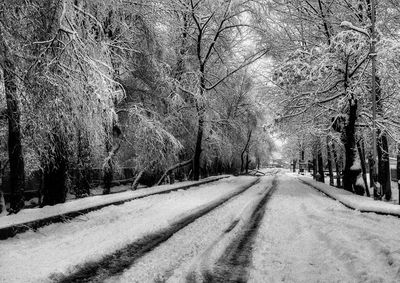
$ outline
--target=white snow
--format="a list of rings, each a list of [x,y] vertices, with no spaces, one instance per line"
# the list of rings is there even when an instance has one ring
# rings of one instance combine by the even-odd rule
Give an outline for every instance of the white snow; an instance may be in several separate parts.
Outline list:
[[[176,183],[172,185],[164,185],[132,191],[127,191],[108,195],[94,196],[70,201],[65,203],[39,208],[23,209],[17,214],[8,215],[0,218],[0,229],[16,225],[22,225],[32,221],[40,220],[69,213],[103,205],[105,205],[137,198],[165,191],[169,191],[181,187],[198,183],[195,181],[186,181],[184,182]],[[225,176],[217,176],[201,180],[200,183],[207,180],[218,179]]]
[[[43,282],[50,281],[49,276],[55,273],[67,273],[75,270],[76,265],[91,261],[100,259],[103,255],[108,254],[144,236],[170,226],[172,222],[183,215],[241,190],[241,187],[254,181],[254,177],[243,177],[230,178],[188,190],[181,190],[161,195],[155,195],[131,201],[119,206],[109,206],[100,210],[88,213],[67,223],[59,223],[40,228],[37,232],[29,231],[0,242],[1,247],[0,264],[0,282]]]
[[[333,187],[323,183],[317,182],[309,178],[299,177],[299,178],[307,183],[312,185],[327,195],[339,201],[348,206],[360,211],[364,212],[368,212],[385,213],[400,216],[400,206],[394,204],[381,201],[376,201],[370,198],[363,196],[356,195],[350,192],[340,189]]]
[[[267,204],[267,209],[255,242],[252,265],[250,269],[250,282],[366,282],[399,282],[400,274],[400,220],[396,217],[379,215],[371,213],[361,213],[347,208],[306,185],[299,182],[296,178],[285,176],[280,179],[277,190]]]
[[[365,29],[358,27],[354,26],[351,22],[346,21],[342,21],[340,25],[341,27],[345,27],[351,29],[367,36],[368,37],[370,37],[369,32]]]
[[[230,244],[234,241],[238,234],[245,229],[246,225],[250,220],[252,215],[256,209],[261,199],[271,190],[271,185],[267,190],[261,191],[251,200],[241,209],[232,222],[238,222],[233,229],[227,233],[222,234],[220,238],[207,248],[207,250],[199,256],[194,259],[192,264],[188,271],[190,273],[196,278],[195,282],[205,282],[206,279],[199,275],[207,273],[213,274],[219,271],[213,271],[219,268],[217,265],[218,260],[223,257],[224,253],[228,248]],[[267,186],[263,183],[262,188],[264,188]],[[174,279],[168,282],[174,282]]]
[[[184,280],[191,266],[201,263],[203,259],[210,254],[205,250],[212,250],[213,255],[219,254],[224,250],[224,246],[221,242],[226,243],[225,239],[227,238],[225,232],[232,223],[238,221],[244,222],[244,213],[249,211],[255,200],[259,200],[264,189],[271,185],[272,177],[262,177],[260,182],[235,198],[202,217],[175,234],[163,244],[159,246],[139,259],[127,270],[121,275],[110,278],[105,282],[180,282]],[[229,237],[239,230],[240,223],[232,231],[228,233]]]

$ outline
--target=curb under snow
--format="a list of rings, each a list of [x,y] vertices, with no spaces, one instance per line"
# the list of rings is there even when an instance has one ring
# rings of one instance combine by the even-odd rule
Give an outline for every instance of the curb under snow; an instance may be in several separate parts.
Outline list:
[[[217,181],[230,176],[228,175],[221,175],[223,176],[210,177],[197,182],[189,182],[177,183],[173,185],[163,185],[134,191],[130,191],[102,196],[97,196],[80,199],[53,206],[47,206],[43,208],[26,209],[17,214],[0,217],[0,241],[16,235],[16,234],[24,232],[30,229],[36,229],[53,223],[62,222],[82,215],[89,212],[101,209],[107,206],[114,205],[120,205],[127,202],[157,194],[163,194],[179,190],[184,190],[193,187]]]
[[[395,204],[378,201],[372,199],[367,197],[363,196],[356,195],[350,192],[340,189],[334,187],[323,183],[317,182],[311,179],[302,177],[297,177],[300,181],[314,188],[323,193],[329,197],[338,201],[342,204],[351,209],[366,213],[374,213],[384,215],[390,215],[400,217],[400,206]]]

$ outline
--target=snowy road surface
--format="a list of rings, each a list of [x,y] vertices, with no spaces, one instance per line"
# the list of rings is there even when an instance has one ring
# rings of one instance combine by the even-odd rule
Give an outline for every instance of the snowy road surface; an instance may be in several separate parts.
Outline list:
[[[250,269],[249,282],[400,282],[400,219],[396,217],[377,215],[373,213],[361,213],[349,209],[296,180],[294,177],[281,176],[278,189],[267,206],[264,219],[254,246],[253,263]]]
[[[170,226],[175,220],[179,219],[197,209],[243,190],[243,188],[254,182],[256,178],[243,176],[244,177],[233,177],[210,184],[193,188],[185,191],[181,190],[161,195],[156,195],[132,201],[119,206],[111,206],[86,214],[67,223],[58,223],[41,228],[36,232],[30,231],[17,235],[13,238],[0,241],[0,282],[41,282],[50,281],[59,278],[59,274],[66,274],[75,272],[77,267],[100,259],[104,256],[123,248],[128,244],[145,236]]]
[[[88,281],[123,282],[186,282],[198,277],[190,277],[194,270],[203,269],[205,258],[210,271],[214,263],[228,266],[220,269],[226,271],[232,262],[223,261],[224,257],[247,257],[240,269],[246,272],[240,275],[241,280],[255,282],[400,282],[400,218],[356,212],[325,196],[293,177],[281,174],[275,181],[273,176],[262,177],[258,183],[249,187],[255,181],[255,177],[234,177],[188,190],[153,196],[130,202],[120,206],[111,206],[85,215],[68,223],[60,223],[41,228],[36,232],[30,231],[0,242],[0,282],[49,282],[63,280],[68,283],[68,275],[83,269],[88,262],[94,263],[150,233],[164,229],[184,217],[221,200],[230,199],[175,231],[170,237],[131,262],[123,272],[111,273],[106,265],[103,275],[100,268],[96,277],[87,277]],[[232,253],[232,243],[236,241],[249,252],[243,254],[240,248]],[[205,281],[226,282],[215,274]],[[119,257],[111,264],[118,264]],[[242,237],[250,233],[253,237]]]

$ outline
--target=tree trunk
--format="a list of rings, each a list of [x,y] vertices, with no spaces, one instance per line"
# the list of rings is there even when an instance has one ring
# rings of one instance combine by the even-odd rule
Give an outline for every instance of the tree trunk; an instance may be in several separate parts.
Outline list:
[[[345,128],[345,134],[342,138],[344,144],[346,161],[345,164],[343,180],[343,185],[344,189],[351,192],[355,192],[354,187],[356,183],[357,173],[358,168],[353,167],[356,157],[357,151],[356,147],[355,134],[355,124],[357,116],[357,101],[354,99],[349,99],[349,107],[348,122]]]
[[[334,141],[332,141],[332,150],[335,163],[336,173],[336,179],[337,181],[336,186],[340,188],[341,186],[341,175],[340,173],[341,169],[340,162],[340,158],[338,153],[336,149]]]
[[[318,169],[319,179],[317,181],[324,183],[325,180],[324,175],[324,168],[322,152],[320,147],[319,145],[317,154],[318,162]]]
[[[202,113],[199,113],[198,124],[197,136],[195,150],[193,160],[193,180],[198,181],[200,177],[200,161],[202,149],[202,140],[204,128],[204,118]]]
[[[397,186],[399,193],[399,205],[400,203],[400,144],[397,144],[397,162],[396,166],[397,164],[396,171]]]
[[[329,137],[327,137],[327,143],[326,141],[327,151],[327,162],[329,173],[329,184],[332,186],[334,186],[334,178],[333,174],[332,159],[331,148],[329,144]]]
[[[247,136],[246,144],[241,153],[241,173],[243,173],[246,169],[246,173],[247,175],[248,167],[248,149],[250,142],[252,134],[252,130],[249,130],[249,132]],[[247,153],[247,157],[246,162],[245,164],[244,157],[245,153]]]
[[[361,163],[362,175],[363,180],[365,187],[365,192],[368,197],[370,197],[370,194],[367,180],[366,173],[366,169],[365,154],[364,149],[362,145],[363,144],[363,140],[357,142],[357,147]]]
[[[378,144],[377,148],[378,154],[378,165],[379,171],[378,175],[379,177],[379,181],[382,188],[382,192],[384,196],[387,201],[391,200],[392,195],[391,188],[390,169],[389,154],[388,149],[389,151],[387,137],[383,132],[378,139]]]
[[[90,185],[91,181],[90,166],[90,160],[89,143],[88,139],[85,135],[84,131],[78,128],[77,134],[78,138],[77,151],[78,151],[77,155],[78,159],[77,164],[77,169],[75,174],[76,180],[74,186],[74,195],[78,198],[90,195]]]
[[[108,155],[105,160],[103,164],[103,194],[109,194],[110,192],[113,179],[114,169],[115,171],[114,164],[114,158],[120,147],[119,143],[113,146],[111,142],[111,140],[107,139],[106,144],[106,150],[108,151]]]
[[[184,161],[180,163],[174,165],[167,169],[159,180],[156,185],[161,185],[161,184],[166,176],[172,171],[188,165],[193,162],[193,159],[189,159],[191,160]]]
[[[3,216],[7,214],[6,205],[4,197],[4,195],[3,191],[0,190],[0,216]]]
[[[247,151],[246,158],[246,164],[245,171],[246,169],[246,174],[248,174],[249,168],[249,162],[250,164],[249,158],[249,154]]]
[[[15,70],[13,63],[5,57],[4,66],[5,64],[4,73],[4,81],[7,104],[8,128],[8,150],[10,169],[10,184],[11,194],[10,207],[13,212],[17,212],[24,207],[24,198],[23,194],[25,185],[24,159],[23,155],[20,118],[21,114],[18,100]]]
[[[369,173],[370,185],[372,186],[376,180],[374,180],[374,174],[373,176],[374,170],[375,162],[373,158],[372,153],[370,153],[368,157],[369,169]],[[376,190],[375,189],[373,193],[374,195],[374,199],[379,199],[382,197],[378,195],[378,191]]]
[[[317,180],[317,159],[315,155],[315,153],[314,151],[313,158],[313,179],[316,180]]]
[[[296,170],[296,166],[297,160],[295,159],[293,159],[292,168],[293,174]]]
[[[59,159],[54,161],[53,160],[50,164],[46,164],[44,168],[43,177],[44,182],[43,187],[43,201],[41,205],[42,207],[48,205],[54,205],[59,203],[63,203],[66,201],[67,189],[66,185],[67,175],[67,161],[63,159]]]
[[[49,156],[45,156],[43,161],[43,199],[42,206],[49,205],[54,205],[59,203],[63,203],[66,201],[67,191],[67,187],[66,180],[67,182],[68,162],[68,154],[67,145],[65,144],[65,140],[62,133],[57,133],[54,128],[52,135],[50,139],[52,142],[52,148],[48,154]]]
[[[134,180],[134,181],[131,186],[131,190],[136,190],[138,186],[139,182],[140,179],[144,172],[144,170],[141,170],[138,174]],[[157,184],[158,186],[158,183]]]

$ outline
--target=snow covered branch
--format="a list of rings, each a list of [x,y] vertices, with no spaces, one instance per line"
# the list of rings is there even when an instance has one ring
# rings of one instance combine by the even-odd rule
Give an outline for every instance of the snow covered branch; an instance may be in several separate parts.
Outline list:
[[[368,37],[369,39],[370,35],[369,32],[366,30],[362,28],[355,26],[350,22],[346,21],[342,21],[340,25],[341,27],[350,29],[360,33]]]

